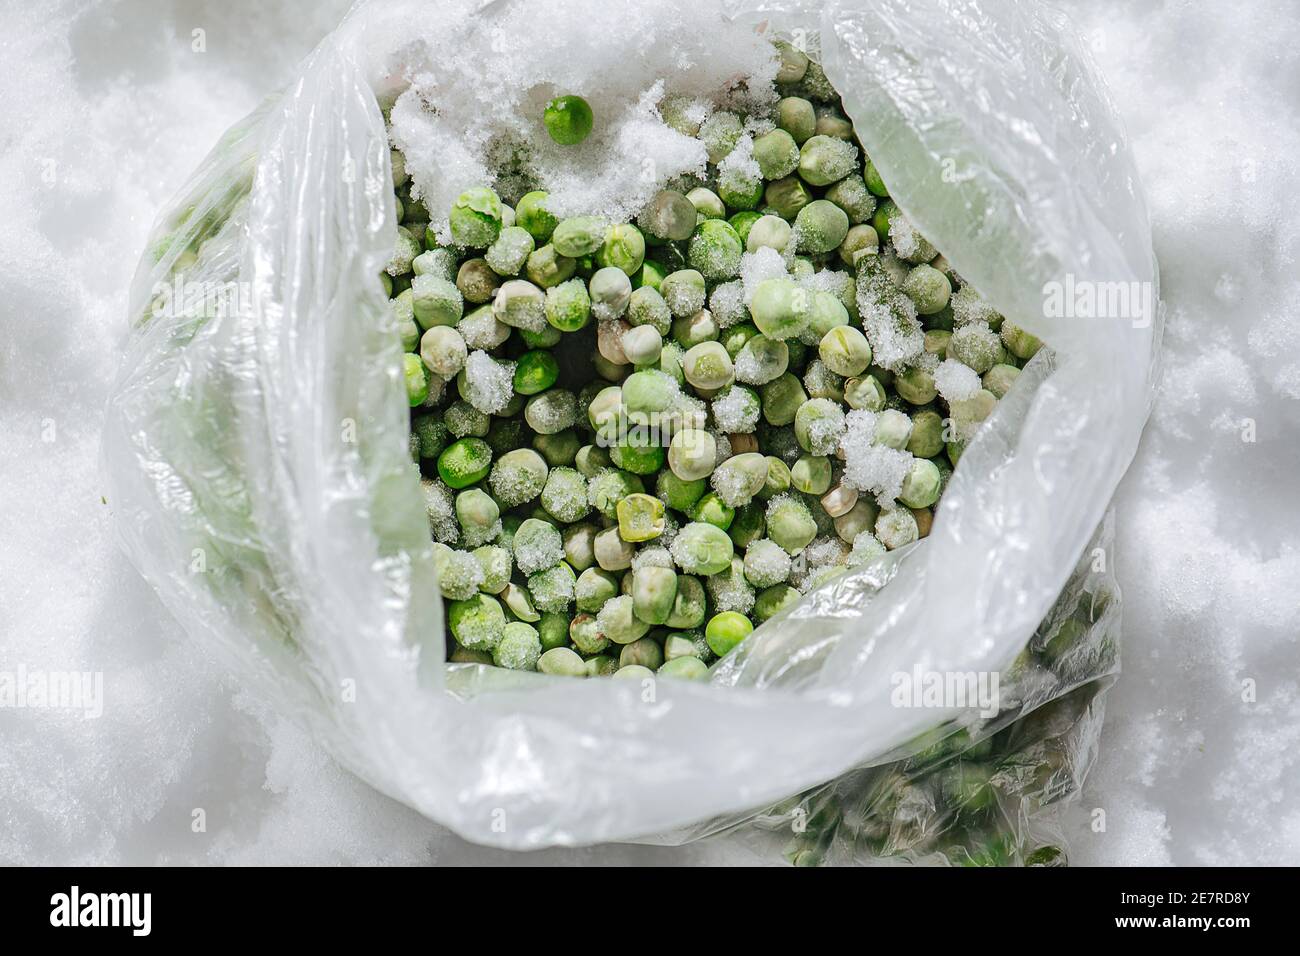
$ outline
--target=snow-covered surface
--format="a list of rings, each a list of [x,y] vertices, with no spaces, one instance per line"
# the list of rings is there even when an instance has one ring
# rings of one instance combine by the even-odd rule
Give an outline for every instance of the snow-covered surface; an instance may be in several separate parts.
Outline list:
[[[0,669],[102,671],[104,712],[97,720],[55,710],[0,708],[0,862],[360,862],[683,863],[734,859],[746,851],[722,841],[684,848],[608,847],[517,856],[470,846],[338,770],[310,741],[231,683],[190,643],[115,549],[97,470],[97,427],[125,331],[125,290],[153,216],[228,125],[251,109],[343,14],[343,0],[281,8],[239,0],[217,4],[11,4],[2,47],[12,68],[0,93],[0,397],[7,449],[0,464]],[[1294,491],[1300,459],[1300,234],[1294,198],[1300,190],[1300,16],[1289,3],[1208,4],[1071,1],[1065,5],[1089,39],[1129,127],[1151,206],[1168,315],[1165,381],[1138,457],[1118,496],[1118,569],[1126,593],[1125,674],[1110,695],[1102,751],[1073,821],[1074,860],[1084,863],[1300,863],[1300,513]]]

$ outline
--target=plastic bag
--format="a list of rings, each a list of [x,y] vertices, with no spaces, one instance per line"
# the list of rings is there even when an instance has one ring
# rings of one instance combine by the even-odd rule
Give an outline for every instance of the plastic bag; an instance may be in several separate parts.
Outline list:
[[[1029,365],[960,461],[928,539],[830,583],[758,631],[703,684],[562,679],[445,662],[443,625],[418,479],[410,464],[399,346],[377,275],[390,257],[394,227],[387,139],[374,91],[385,84],[403,16],[431,12],[428,4],[362,4],[304,63],[298,79],[224,137],[159,224],[130,296],[134,328],[108,410],[103,447],[111,501],[127,553],[191,635],[220,651],[241,679],[299,720],[344,764],[378,788],[474,841],[513,848],[635,839],[683,841],[747,823],[795,829],[797,862],[897,853],[903,858],[961,857],[910,837],[880,840],[880,820],[913,819],[907,801],[934,800],[918,772],[1002,733],[998,771],[1014,777],[1016,716],[1065,713],[1023,744],[1067,751],[1052,772],[1077,780],[1097,742],[1100,679],[1113,672],[1118,599],[1103,549],[1101,575],[1085,550],[1135,449],[1150,400],[1160,320],[1046,318],[1042,301],[1046,282],[1156,282],[1149,227],[1124,139],[1095,78],[1058,16],[1034,3],[840,0],[834,3],[729,3],[730,13],[761,30],[821,43],[819,55],[899,207],[1006,317],[1052,344]],[[1014,691],[1000,719],[957,706],[900,706],[892,698],[901,674],[1003,674]],[[1027,821],[1071,788],[992,785],[998,806]],[[1067,673],[1037,666],[1025,684],[1026,649],[1071,619]],[[956,833],[969,815],[934,813],[928,836]],[[1105,595],[1106,613],[1078,615],[1082,593]],[[499,16],[501,1],[483,5],[482,17]]]

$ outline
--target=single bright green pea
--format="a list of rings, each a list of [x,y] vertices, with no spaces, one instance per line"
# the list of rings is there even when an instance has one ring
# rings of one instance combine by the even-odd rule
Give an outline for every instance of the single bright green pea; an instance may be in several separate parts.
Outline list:
[[[794,220],[801,209],[813,200],[813,195],[804,182],[796,176],[788,176],[768,184],[765,191],[764,202],[782,218],[788,221]]]
[[[534,450],[527,448],[517,448],[504,454],[492,465],[489,483],[496,499],[503,507],[512,508],[531,501],[543,491],[550,470],[543,458]]]
[[[651,287],[657,290],[663,279],[670,271],[664,264],[650,260],[646,260],[636,275],[631,278],[631,288]]]
[[[641,542],[657,538],[663,533],[665,526],[665,505],[660,499],[641,493],[634,493],[623,498],[616,505],[619,535],[627,542]]]
[[[689,515],[692,521],[710,524],[724,531],[728,530],[734,518],[734,509],[720,498],[716,492],[708,492],[701,497],[690,510]]]
[[[812,186],[827,186],[849,175],[855,168],[857,150],[849,143],[828,135],[814,135],[801,145],[798,168],[799,176]]]
[[[872,351],[866,337],[857,328],[845,325],[832,328],[823,336],[819,344],[819,356],[829,369],[836,374],[851,378],[862,374],[872,362]]]
[[[540,247],[530,254],[525,265],[525,273],[530,281],[545,290],[567,281],[573,276],[577,268],[577,260],[560,254],[553,245],[549,243]]]
[[[684,374],[689,383],[699,389],[715,390],[723,388],[734,380],[734,368],[730,357],[724,347],[716,341],[705,341],[691,347],[685,354],[682,365]]]
[[[689,244],[688,257],[690,265],[710,281],[718,282],[733,278],[739,274],[743,246],[739,236],[730,224],[721,218],[706,220],[698,224]]]
[[[760,387],[760,393],[764,419],[771,425],[778,426],[791,424],[795,419],[798,409],[809,399],[800,380],[788,372]]]
[[[876,196],[884,198],[888,198],[889,194],[874,165],[870,158],[866,158],[864,162],[864,178],[870,191]]]
[[[749,169],[740,168],[725,170],[718,180],[717,192],[728,210],[755,210],[763,202],[764,186],[761,176],[753,174]]]
[[[611,459],[615,467],[637,475],[654,475],[662,469],[667,454],[661,446],[645,443],[628,443],[614,445],[609,448]]]
[[[665,661],[657,670],[657,675],[668,679],[698,681],[708,680],[709,672],[707,665],[697,657],[691,656],[684,656],[671,660]]]
[[[932,373],[920,367],[916,366],[895,375],[894,388],[904,400],[913,405],[925,405],[935,400],[937,393]]]
[[[438,457],[437,468],[439,475],[445,484],[454,489],[462,489],[479,481],[486,477],[492,465],[492,452],[490,446],[480,438],[466,437],[457,440],[447,447]]]
[[[819,496],[827,492],[832,482],[832,467],[828,458],[824,456],[805,455],[800,457],[791,469],[791,483],[795,489],[806,494]]]
[[[449,219],[453,240],[457,245],[478,249],[485,249],[495,241],[502,227],[502,203],[494,191],[485,187],[474,187],[461,194],[453,205]]]
[[[526,353],[517,360],[513,380],[513,386],[516,392],[523,395],[532,395],[544,391],[554,385],[558,378],[559,366],[555,359],[548,351],[535,350]]]
[[[935,410],[923,409],[914,414],[911,433],[905,449],[918,458],[927,459],[932,458],[942,452],[944,444],[943,434],[944,430],[943,418]]]
[[[632,572],[633,614],[640,620],[648,624],[657,625],[665,624],[671,615],[675,604],[678,586],[678,577],[674,569],[654,566],[644,566]]]
[[[756,500],[736,508],[735,516],[728,530],[728,534],[736,548],[741,549],[747,548],[752,542],[761,538],[766,534],[766,527],[763,504]]]
[[[800,149],[793,136],[786,130],[778,127],[755,138],[753,142],[753,155],[764,179],[776,180],[789,175],[798,167],[800,159]]]
[[[714,615],[706,625],[705,634],[710,649],[720,657],[724,656],[741,643],[753,630],[753,624],[743,615],[733,611],[728,611]]]
[[[429,388],[430,384],[427,370],[419,355],[411,353],[405,353],[403,357],[403,372],[408,402],[411,407],[417,407],[423,404],[429,396]]]
[[[629,277],[637,272],[643,263],[645,255],[645,239],[638,228],[630,224],[617,224],[609,228],[605,236],[603,244],[596,252],[596,263],[603,268],[618,268]]]
[[[517,225],[528,231],[537,245],[541,246],[548,242],[559,220],[547,208],[548,194],[543,191],[533,191],[523,195],[515,209]]]
[[[716,442],[711,434],[701,429],[685,428],[675,433],[671,439],[668,455],[669,466],[676,476],[685,481],[705,478],[712,472],[716,462]]]
[[[795,220],[795,231],[798,237],[800,252],[813,255],[828,253],[840,246],[847,236],[850,226],[847,214],[835,204],[823,199],[818,199],[803,207],[798,213]]]
[[[555,676],[574,677],[581,678],[587,676],[585,663],[579,655],[566,647],[552,647],[541,654],[536,664],[536,669],[540,672]]]
[[[778,584],[763,590],[757,595],[753,612],[755,620],[762,624],[781,611],[798,603],[801,598],[800,592],[788,584]]]
[[[894,216],[899,213],[897,207],[892,200],[886,199],[878,204],[871,221],[873,227],[877,233],[879,242],[883,244],[889,240],[890,225]]]
[[[670,470],[664,470],[658,475],[656,483],[656,493],[670,508],[688,515],[695,504],[705,492],[708,486],[705,477],[687,481],[680,478]]]
[[[537,630],[526,622],[511,622],[504,626],[500,638],[492,651],[493,661],[498,667],[515,670],[534,670],[541,655],[542,649]]]
[[[500,603],[493,597],[483,594],[477,594],[467,599],[449,601],[447,608],[447,619],[449,630],[460,645],[472,650],[491,650],[500,639],[506,623],[504,611]]]
[[[608,600],[597,615],[597,622],[602,635],[617,644],[628,645],[645,636],[651,625],[645,623],[636,618],[633,612],[633,598],[628,595],[620,595]]]
[[[917,509],[926,508],[934,504],[938,499],[941,487],[940,473],[932,462],[924,458],[914,458],[902,484],[899,500],[910,508]]]
[[[769,537],[792,555],[796,555],[811,543],[817,532],[817,525],[806,505],[795,496],[786,495],[775,498],[769,503],[766,519]]]
[[[698,216],[695,205],[683,194],[674,190],[661,190],[649,203],[639,220],[651,235],[663,240],[683,241],[689,239],[694,232]]]
[[[575,95],[566,95],[552,99],[546,106],[543,117],[543,123],[552,140],[561,146],[572,146],[583,142],[593,130],[594,118],[591,107],[582,97]]]
[[[674,560],[685,573],[707,575],[716,574],[729,568],[734,549],[731,540],[724,531],[711,524],[699,522],[693,522],[684,526],[673,540],[671,550]]]
[[[759,283],[750,306],[750,311],[756,326],[767,339],[782,340],[796,337],[807,327],[812,301],[808,291],[787,278],[770,278]]]
[[[801,145],[816,133],[816,115],[814,106],[809,100],[798,97],[790,96],[781,99],[777,105],[777,126],[789,133],[795,143]],[[790,169],[786,174],[794,170]]]
[[[709,115],[700,127],[699,138],[705,145],[710,163],[716,164],[722,161],[735,147],[743,132],[743,122],[740,116],[732,112],[719,110]]]

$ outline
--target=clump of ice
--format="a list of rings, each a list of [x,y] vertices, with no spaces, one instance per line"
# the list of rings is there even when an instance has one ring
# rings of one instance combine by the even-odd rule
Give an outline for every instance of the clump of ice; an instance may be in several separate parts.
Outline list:
[[[632,558],[631,567],[634,572],[647,567],[674,568],[675,566],[671,553],[660,541],[640,548]]]
[[[714,419],[719,429],[729,434],[754,432],[759,417],[761,406],[752,392],[742,387],[730,386],[718,395],[713,401],[711,406]]]
[[[805,593],[814,585],[826,579],[819,579],[821,574],[829,569],[845,564],[849,551],[849,546],[836,536],[828,535],[816,538],[804,551],[800,560],[792,565],[790,583],[799,591]]]
[[[852,410],[846,417],[846,429],[841,445],[845,458],[844,482],[858,490],[874,494],[882,504],[892,502],[901,493],[902,483],[910,468],[914,456],[909,452],[892,448],[875,442],[877,414],[866,410]]]
[[[936,391],[948,402],[963,401],[974,397],[981,388],[981,378],[973,369],[954,359],[945,359],[934,371],[933,375]]]
[[[631,220],[657,190],[676,178],[703,174],[707,158],[703,143],[668,126],[658,110],[667,93],[686,98],[688,115],[697,118],[712,106],[764,113],[775,103],[776,60],[768,39],[741,21],[728,19],[719,0],[676,6],[627,6],[592,0],[551,5],[544,17],[528,4],[500,6],[490,18],[473,15],[468,7],[442,5],[425,20],[402,24],[409,41],[394,55],[391,70],[411,83],[391,111],[393,142],[407,154],[407,168],[432,217],[431,226],[441,241],[447,236],[446,215],[458,193],[479,184],[494,186],[512,203],[528,188],[548,191],[551,210],[562,217],[593,213],[622,221]],[[590,103],[596,120],[591,135],[577,147],[552,143],[541,122],[546,103],[560,93],[581,95]],[[660,70],[641,69],[640,63],[664,64]]]
[[[738,279],[715,285],[709,299],[709,308],[719,328],[724,329],[749,320],[749,314],[747,310],[744,283]]]
[[[788,553],[781,547],[769,539],[765,538],[749,543],[744,556],[745,573],[751,584],[759,588],[766,588],[786,581],[790,573],[792,561]]]
[[[717,171],[719,188],[738,194],[746,194],[752,191],[763,179],[761,170],[753,155],[753,138],[749,135],[744,135],[738,140],[736,147],[718,164]]]
[[[439,479],[422,481],[425,504],[432,535],[435,541],[449,545],[458,543],[460,534],[454,506],[454,494],[448,486]]]
[[[476,408],[487,414],[498,414],[504,410],[513,396],[513,379],[515,363],[507,361],[498,361],[482,351],[473,351],[467,358],[465,368],[466,399]]]
[[[557,565],[564,557],[562,538],[559,530],[544,521],[539,523],[544,527],[539,527],[522,542],[517,535],[514,540],[514,553],[516,564],[520,571],[529,576]]]
[[[773,248],[764,246],[752,253],[743,253],[741,260],[741,280],[744,292],[743,301],[747,307],[752,301],[758,285],[765,280],[787,277],[787,263],[782,254]]]
[[[950,301],[954,323],[958,326],[973,323],[993,324],[1000,319],[1000,315],[980,294],[973,286],[964,285],[951,296]]]
[[[860,275],[857,288],[857,302],[864,332],[872,348],[875,363],[888,370],[902,369],[916,363],[924,351],[924,333],[918,320],[915,306],[909,298],[899,290],[887,273],[882,270],[876,271],[863,271]]]
[[[502,331],[504,327],[495,317],[489,308],[477,309],[460,320],[457,326],[468,347],[476,349],[487,349],[497,347],[503,340]]]

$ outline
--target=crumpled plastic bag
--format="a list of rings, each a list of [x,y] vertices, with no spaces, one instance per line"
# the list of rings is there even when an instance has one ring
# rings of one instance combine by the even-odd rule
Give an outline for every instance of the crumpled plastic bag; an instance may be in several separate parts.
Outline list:
[[[1117,670],[1118,595],[1111,566],[1106,505],[1133,454],[1152,398],[1160,317],[1066,318],[1045,314],[1046,283],[1137,283],[1155,298],[1156,268],[1135,169],[1111,106],[1064,20],[1045,6],[1004,0],[848,0],[735,3],[730,15],[815,48],[898,206],[1007,319],[1048,341],[962,457],[927,539],[826,585],[751,636],[705,683],[582,681],[445,663],[443,624],[418,477],[411,464],[399,345],[378,276],[392,252],[394,230],[388,145],[376,97],[403,4],[360,4],[304,63],[296,80],[226,134],[158,224],[131,291],[132,333],[107,412],[103,459],[123,547],[191,636],[220,653],[239,679],[301,722],[345,765],[376,787],[472,840],[513,849],[631,839],[680,842],[731,829],[789,841],[787,857],[798,863],[872,858],[983,863],[1063,861],[1055,810],[1076,790],[1098,743],[1102,692]],[[998,713],[981,717],[972,707],[899,705],[899,680],[929,674],[999,675]]]

